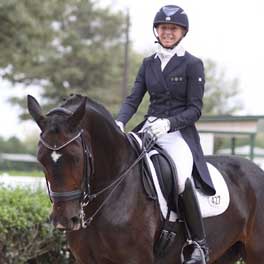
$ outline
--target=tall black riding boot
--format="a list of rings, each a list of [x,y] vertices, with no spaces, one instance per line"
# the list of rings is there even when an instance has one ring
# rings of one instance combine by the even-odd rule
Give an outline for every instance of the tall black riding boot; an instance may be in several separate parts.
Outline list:
[[[193,247],[192,253],[184,259],[184,264],[203,264],[208,263],[209,259],[209,250],[206,241],[206,237],[205,230],[201,213],[200,208],[194,188],[192,182],[188,178],[185,184],[185,189],[181,196],[182,196],[184,215],[186,223],[190,233],[191,238],[194,242],[192,243]]]

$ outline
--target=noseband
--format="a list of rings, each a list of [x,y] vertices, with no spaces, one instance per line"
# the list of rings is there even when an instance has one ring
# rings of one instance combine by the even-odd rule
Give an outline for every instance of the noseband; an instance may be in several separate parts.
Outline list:
[[[84,159],[84,164],[83,177],[85,182],[84,185],[85,186],[84,190],[79,189],[77,190],[62,192],[55,192],[50,189],[47,179],[46,179],[49,196],[52,202],[66,201],[83,198],[82,199],[88,195],[90,195],[90,179],[94,171],[93,168],[93,158],[92,153],[85,141],[83,137],[83,128],[78,134],[69,140],[65,143],[59,146],[55,145],[53,146],[49,145],[40,135],[40,141],[46,148],[55,152],[64,148],[74,141],[78,139],[80,136],[82,142]]]
[[[155,139],[151,138],[151,139],[147,144],[143,144],[143,148],[142,151],[134,162],[126,169],[110,184],[101,190],[96,193],[91,194],[90,187],[90,181],[91,177],[94,173],[93,158],[92,153],[88,146],[85,142],[82,129],[77,135],[65,143],[59,146],[52,146],[45,142],[45,141],[40,135],[40,142],[47,148],[53,151],[57,151],[62,149],[80,137],[82,142],[84,157],[84,170],[83,174],[85,183],[85,190],[76,190],[65,192],[54,192],[50,190],[48,182],[46,177],[47,186],[49,195],[52,202],[67,201],[81,198],[80,204],[81,206],[81,216],[82,227],[85,228],[90,225],[94,218],[100,211],[105,205],[111,197],[114,192],[117,188],[124,180],[133,167],[138,164],[139,161],[143,159],[147,152],[155,142]],[[101,204],[92,215],[87,220],[84,212],[84,208],[92,201],[100,195],[106,192],[107,190],[111,190]],[[147,141],[147,136],[145,136],[142,141]]]

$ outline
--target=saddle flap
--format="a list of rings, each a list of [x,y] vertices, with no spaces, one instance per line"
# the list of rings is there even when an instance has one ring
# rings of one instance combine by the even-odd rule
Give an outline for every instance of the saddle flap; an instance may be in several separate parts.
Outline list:
[[[148,197],[153,199],[157,199],[157,187],[160,188],[162,194],[166,201],[169,211],[171,210],[178,213],[178,207],[177,172],[174,163],[167,152],[161,148],[157,145],[154,145],[152,149],[148,152],[143,160],[142,165],[142,173],[141,173],[144,189]],[[133,147],[138,154],[142,151],[142,142],[140,138],[140,134],[129,133],[128,138]],[[156,183],[153,179],[153,172],[149,166],[154,167],[156,177],[158,179]]]
[[[154,166],[161,190],[165,199],[166,199],[169,209],[171,209],[176,212],[178,211],[178,194],[177,185],[178,187],[177,180],[177,171],[174,163],[170,157],[169,154],[167,154],[165,150],[161,149],[158,145],[154,145],[153,149],[148,153],[149,156]]]

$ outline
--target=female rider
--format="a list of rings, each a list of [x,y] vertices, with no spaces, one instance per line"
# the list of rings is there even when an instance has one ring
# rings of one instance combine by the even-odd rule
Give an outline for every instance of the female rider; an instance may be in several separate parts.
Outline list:
[[[193,182],[196,188],[200,188],[205,194],[212,195],[216,193],[210,177],[203,154],[200,143],[199,136],[195,127],[195,123],[201,116],[202,103],[205,81],[203,63],[199,58],[195,57],[188,52],[179,44],[186,35],[189,29],[188,17],[181,7],[174,5],[168,5],[161,8],[157,13],[154,19],[153,26],[153,30],[159,46],[157,52],[151,56],[144,59],[137,76],[131,93],[124,101],[117,117],[116,122],[123,131],[125,125],[137,110],[146,92],[150,94],[150,102],[146,118],[140,127],[144,128],[148,127],[151,134],[157,138],[157,143],[169,153],[176,165],[179,183],[179,192],[182,198],[186,221],[193,240],[197,242],[190,256],[185,259],[185,264],[204,263],[203,254],[200,254],[199,245],[203,250],[207,262],[209,257],[205,231],[199,205],[194,191]],[[193,178],[193,181],[187,180]]]

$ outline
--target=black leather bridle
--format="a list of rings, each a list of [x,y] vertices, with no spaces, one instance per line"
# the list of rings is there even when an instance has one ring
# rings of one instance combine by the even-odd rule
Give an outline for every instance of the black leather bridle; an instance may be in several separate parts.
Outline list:
[[[90,180],[94,172],[93,163],[93,158],[91,150],[85,142],[84,138],[83,137],[83,130],[79,130],[81,131],[75,136],[63,144],[62,144],[58,146],[56,144],[53,146],[49,145],[40,135],[40,142],[48,149],[54,151],[58,151],[64,148],[74,141],[80,138],[82,143],[84,160],[83,177],[85,182],[84,183],[84,189],[79,189],[71,191],[59,192],[55,192],[51,190],[47,180],[46,178],[49,196],[52,202],[66,201],[83,198],[82,199],[82,201],[85,197],[90,195]]]
[[[100,211],[111,197],[114,192],[117,188],[122,182],[135,165],[137,165],[139,161],[143,159],[146,153],[151,146],[155,141],[151,140],[148,144],[144,145],[142,151],[135,161],[126,169],[110,184],[101,190],[96,193],[91,194],[90,185],[90,181],[95,172],[94,167],[93,157],[91,149],[86,143],[84,139],[83,132],[83,128],[78,134],[69,140],[65,143],[58,146],[54,145],[54,146],[49,145],[40,135],[40,141],[44,146],[50,150],[55,151],[61,150],[80,137],[82,142],[83,152],[85,158],[84,161],[83,174],[84,182],[81,186],[85,185],[84,190],[80,189],[71,191],[61,192],[55,192],[51,190],[48,181],[46,177],[48,191],[51,202],[66,201],[80,199],[81,211],[80,215],[82,227],[85,228],[90,225],[94,218]],[[89,203],[107,190],[111,190],[101,204],[89,218],[85,219],[84,207],[86,207]]]

